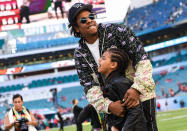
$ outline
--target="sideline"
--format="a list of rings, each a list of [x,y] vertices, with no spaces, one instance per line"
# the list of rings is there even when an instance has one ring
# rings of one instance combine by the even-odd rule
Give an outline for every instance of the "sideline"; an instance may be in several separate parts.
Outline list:
[[[165,119],[158,120],[161,121],[165,121],[178,119],[185,118],[187,117],[187,115],[182,115],[178,116]]]

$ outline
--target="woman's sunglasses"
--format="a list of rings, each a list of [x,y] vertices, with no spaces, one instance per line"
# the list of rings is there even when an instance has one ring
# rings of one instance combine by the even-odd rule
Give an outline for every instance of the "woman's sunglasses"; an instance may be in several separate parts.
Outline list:
[[[80,23],[85,24],[87,22],[87,18],[91,19],[89,20],[94,20],[96,16],[94,13],[90,13],[88,17],[86,18],[87,17],[83,17],[80,19]]]

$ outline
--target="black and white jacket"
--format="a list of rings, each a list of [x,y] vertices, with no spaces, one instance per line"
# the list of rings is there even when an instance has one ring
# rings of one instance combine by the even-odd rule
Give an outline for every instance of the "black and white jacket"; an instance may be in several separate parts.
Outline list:
[[[140,41],[130,29],[125,26],[117,24],[99,24],[98,26],[99,44],[99,48],[100,56],[109,48],[114,48],[112,47],[124,49],[128,54],[132,62],[132,66],[128,66],[130,67],[126,70],[126,77],[134,81],[134,84],[130,87],[137,89],[141,94],[141,101],[143,101],[151,99],[155,97],[155,84],[152,78],[152,66],[149,59],[147,54],[144,49]],[[80,81],[81,85],[84,87],[84,91],[86,95],[87,99],[98,111],[107,112],[108,112],[108,107],[111,102],[108,98],[104,98],[102,90],[103,86],[103,80],[101,74],[98,73],[97,69],[98,67],[90,51],[85,42],[84,38],[81,38],[79,42],[79,47],[75,50],[74,54],[75,64]]]

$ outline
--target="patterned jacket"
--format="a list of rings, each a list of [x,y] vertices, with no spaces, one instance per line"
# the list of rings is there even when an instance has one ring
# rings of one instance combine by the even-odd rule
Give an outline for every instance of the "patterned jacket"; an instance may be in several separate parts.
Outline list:
[[[99,24],[98,27],[99,43],[99,47],[100,57],[108,48],[115,47],[120,48],[125,50],[128,54],[131,60],[131,64],[126,71],[126,77],[135,82],[131,87],[136,89],[141,93],[140,97],[141,101],[149,100],[156,97],[155,92],[155,84],[152,78],[152,66],[149,59],[147,54],[144,49],[140,41],[132,32],[132,31],[125,26],[116,24]],[[92,104],[98,111],[108,113],[108,107],[111,102],[108,98],[104,98],[102,90],[104,84],[101,74],[97,70],[98,67],[89,49],[86,44],[85,40],[82,37],[79,42],[79,46],[74,52],[75,65],[80,81],[81,85],[84,87],[84,91],[86,95],[88,102]]]

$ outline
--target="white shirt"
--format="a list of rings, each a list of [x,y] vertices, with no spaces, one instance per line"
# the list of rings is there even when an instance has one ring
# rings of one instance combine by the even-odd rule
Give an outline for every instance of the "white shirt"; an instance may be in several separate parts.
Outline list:
[[[88,44],[86,41],[86,43],[94,58],[97,64],[98,65],[99,65],[98,61],[100,57],[99,50],[99,39],[98,39],[92,44]]]

